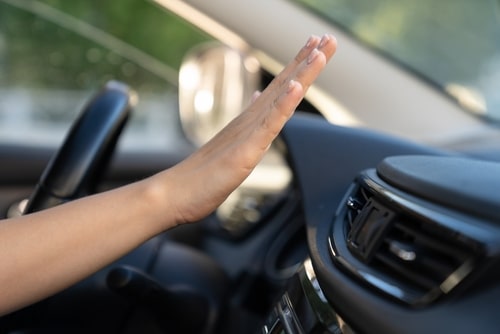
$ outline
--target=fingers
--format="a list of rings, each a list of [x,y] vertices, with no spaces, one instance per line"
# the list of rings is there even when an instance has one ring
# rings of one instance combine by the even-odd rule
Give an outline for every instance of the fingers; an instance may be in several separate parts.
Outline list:
[[[317,55],[317,51],[320,51],[324,56],[327,63],[333,55],[336,49],[336,40],[332,35],[324,34],[321,39],[315,35],[311,36],[295,57],[273,81],[270,85],[271,89],[275,89],[274,85],[286,86],[289,80],[295,79],[297,73],[303,66],[304,63],[311,63]],[[304,87],[308,87],[311,83],[300,82]]]
[[[179,191],[180,202],[177,211],[183,213],[181,221],[194,221],[208,213],[219,205],[249,174],[262,158],[269,147],[293,113],[305,94],[307,89],[318,76],[334,53],[336,48],[336,42],[334,37],[330,35],[325,35],[321,38],[312,35],[307,42],[292,60],[264,91],[254,93],[251,104],[244,112],[240,114],[206,144],[178,165],[169,170],[174,170],[175,179],[185,191]],[[185,184],[202,185],[204,190],[193,196],[193,192]]]
[[[317,77],[333,55],[336,49],[336,41],[333,36],[326,34],[320,39],[315,36],[311,37],[303,48],[299,52],[293,61],[288,64],[285,68],[262,93],[260,99],[264,106],[267,104],[278,105],[278,99],[287,98],[285,93],[289,88],[290,82],[293,80],[300,84],[302,93],[305,94],[308,88]],[[259,110],[266,110],[256,102],[255,107],[262,108]]]
[[[335,51],[336,47],[336,39],[330,35],[324,35],[321,39],[316,36],[312,36],[293,59],[263,92],[255,92],[252,98],[252,104],[217,135],[202,149],[200,154],[210,154],[214,151],[221,151],[240,142],[255,143],[248,145],[260,148],[269,146],[270,142],[279,132],[286,122],[291,116],[300,102],[308,88],[321,72]]]
[[[336,40],[332,35],[326,34],[321,39],[316,36],[311,36],[292,61],[284,68],[282,72],[278,74],[268,87],[262,93],[260,99],[266,100],[265,104],[272,103],[287,90],[288,85],[291,80],[297,80],[302,86],[304,94],[325,65],[333,55],[336,49]]]
[[[305,92],[323,68],[333,55],[336,49],[336,40],[332,35],[325,34],[321,39],[315,48],[312,49],[302,60],[299,64],[295,65],[293,70],[287,80],[296,80],[301,83]]]
[[[254,102],[250,109],[257,108],[254,112],[261,113],[260,128],[258,128],[256,133],[260,133],[262,141],[262,147],[268,147],[269,143],[277,136],[286,122],[293,114],[298,105],[304,96],[308,88],[321,72],[336,50],[336,41],[334,37],[330,35],[324,35],[321,40],[313,37],[308,42],[299,52],[294,60],[277,76],[272,84],[266,88]]]
[[[309,37],[309,38],[304,46],[302,47],[294,58],[273,81],[270,85],[274,90],[274,85],[278,85],[283,83],[287,78],[289,78],[299,65],[307,58],[311,51],[318,47],[321,41],[318,36],[313,35]]]
[[[325,34],[318,47],[318,51],[319,50],[324,53],[327,59],[327,61],[329,61],[335,52],[337,46],[337,42],[334,36],[329,34]]]
[[[311,50],[315,49],[319,45],[321,41],[318,36],[313,35],[311,36],[310,36],[305,45],[299,52],[294,59],[294,64],[299,64],[307,57]]]
[[[336,41],[333,36],[326,34],[321,39],[316,36],[311,36],[295,57],[271,83],[264,91],[255,93],[252,98],[252,104],[245,110],[254,116],[248,118],[243,115],[232,123],[233,136],[241,137],[246,133],[250,135],[260,133],[262,142],[261,147],[266,147],[270,144],[266,142],[272,140],[278,133],[293,113],[311,84],[316,79],[336,50]]]

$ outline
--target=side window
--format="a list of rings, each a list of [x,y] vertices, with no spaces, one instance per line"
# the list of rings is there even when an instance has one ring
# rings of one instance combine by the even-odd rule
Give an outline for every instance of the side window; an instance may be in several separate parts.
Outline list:
[[[103,84],[111,79],[123,81],[139,93],[139,101],[133,118],[127,129],[122,142],[124,146],[137,149],[163,148],[175,143],[180,134],[177,101],[177,77],[182,57],[192,46],[210,38],[170,13],[146,0],[118,1],[72,1],[56,0],[32,1],[0,0],[0,143],[32,145],[57,146],[87,99]]]

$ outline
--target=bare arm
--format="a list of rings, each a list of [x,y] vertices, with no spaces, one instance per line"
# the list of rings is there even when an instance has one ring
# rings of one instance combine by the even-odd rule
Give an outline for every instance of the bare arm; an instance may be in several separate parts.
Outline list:
[[[49,296],[77,282],[117,259],[157,234],[182,223],[194,222],[211,213],[246,178],[261,159],[303,97],[307,89],[324,67],[335,51],[336,41],[331,35],[325,35],[321,40],[313,35],[297,55],[261,94],[254,100],[252,104],[230,123],[208,143],[179,164],[142,181],[110,191],[91,196],[40,212],[0,222],[0,314],[4,314]]]

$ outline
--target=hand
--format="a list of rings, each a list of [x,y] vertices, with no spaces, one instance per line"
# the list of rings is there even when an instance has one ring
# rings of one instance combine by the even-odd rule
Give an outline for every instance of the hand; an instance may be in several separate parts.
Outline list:
[[[301,101],[310,85],[314,81],[336,50],[336,39],[330,35],[325,35],[321,38],[314,36],[310,37],[307,43],[296,56],[270,84],[264,91],[254,97],[252,104],[198,151],[176,166],[165,172],[171,176],[170,188],[175,190],[174,211],[177,223],[194,222],[209,214],[226,199],[229,194],[247,177],[258,163]]]
[[[261,159],[286,122],[291,116],[310,85],[319,74],[335,51],[336,41],[332,36],[326,35],[321,39],[312,36],[294,59],[253,102],[250,106],[231,122],[209,142],[185,160],[172,168],[139,182],[66,203],[43,211],[0,222],[0,262],[3,266],[0,272],[0,290],[0,315],[42,299],[71,285],[109,264],[152,237],[177,224],[196,221],[211,213],[246,178]]]

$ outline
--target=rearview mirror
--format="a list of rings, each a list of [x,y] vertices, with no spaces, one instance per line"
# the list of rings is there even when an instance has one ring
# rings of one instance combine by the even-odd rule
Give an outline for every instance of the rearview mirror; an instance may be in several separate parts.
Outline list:
[[[260,66],[257,60],[253,57],[242,53],[225,45],[215,42],[209,42],[197,46],[186,55],[181,66],[179,77],[179,103],[181,123],[186,136],[195,144],[200,145],[206,142],[249,104],[252,94],[259,89],[259,83],[260,77],[259,72]]]

